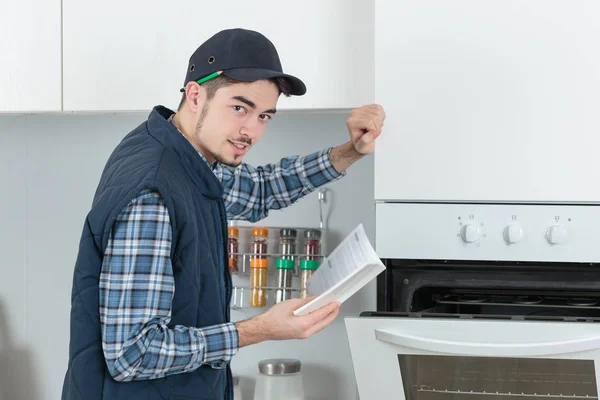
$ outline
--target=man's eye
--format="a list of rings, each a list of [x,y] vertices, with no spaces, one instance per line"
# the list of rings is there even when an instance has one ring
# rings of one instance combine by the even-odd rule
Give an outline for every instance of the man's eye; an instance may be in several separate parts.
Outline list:
[[[235,106],[233,107],[236,112],[243,112],[245,111],[244,107],[240,106]]]
[[[269,115],[265,114],[261,114],[260,117],[261,119],[265,121],[269,121],[272,117]]]

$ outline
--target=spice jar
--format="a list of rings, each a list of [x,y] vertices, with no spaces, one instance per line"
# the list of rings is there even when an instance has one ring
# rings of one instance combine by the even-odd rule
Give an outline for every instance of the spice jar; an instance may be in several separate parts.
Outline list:
[[[288,259],[279,258],[276,262],[277,276],[277,282],[276,303],[287,300],[291,298],[291,294],[292,278],[294,267],[294,260]]]
[[[268,229],[264,228],[252,228],[252,252],[250,260],[250,283],[251,287],[250,302],[251,307],[266,307],[266,293],[268,264],[267,251],[267,245]]]
[[[252,236],[251,258],[267,259],[267,248],[268,228],[253,228],[251,232]]]
[[[314,272],[318,269],[319,265],[319,261],[315,260],[302,260],[300,265],[301,271],[301,277],[300,290],[301,288],[300,298],[303,299],[309,297],[307,289],[307,282]]]
[[[228,227],[228,244],[229,262],[229,266],[231,273],[238,273],[238,263],[239,243],[238,245],[239,229],[236,227]]]
[[[297,230],[288,228],[284,228],[280,230],[280,240],[279,251],[283,259],[293,260],[293,256],[296,252],[296,246]]]
[[[321,253],[320,245],[321,233],[319,230],[313,229],[309,229],[304,232],[304,237],[305,241],[304,246],[304,252],[307,260],[318,260]]]
[[[265,307],[267,298],[266,294],[268,263],[268,259],[259,259],[255,258],[250,260],[250,283],[251,287],[250,302],[250,307]]]

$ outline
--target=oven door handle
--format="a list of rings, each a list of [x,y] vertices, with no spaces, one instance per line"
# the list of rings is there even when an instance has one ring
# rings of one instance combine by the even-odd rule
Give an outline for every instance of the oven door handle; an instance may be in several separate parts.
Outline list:
[[[465,342],[418,336],[387,329],[374,329],[377,340],[391,344],[422,351],[458,355],[481,356],[536,356],[566,354],[600,349],[600,336],[583,337],[544,342],[503,343],[483,342]]]

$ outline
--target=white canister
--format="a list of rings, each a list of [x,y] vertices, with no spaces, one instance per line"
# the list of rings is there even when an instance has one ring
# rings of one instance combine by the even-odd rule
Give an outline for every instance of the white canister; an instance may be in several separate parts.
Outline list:
[[[301,361],[293,359],[270,359],[259,362],[259,373],[255,388],[254,399],[259,400],[279,400],[283,399],[290,400],[305,400],[304,394],[303,381],[301,371]]]
[[[239,377],[237,376],[233,376],[233,384],[234,382],[233,391],[233,399],[236,400],[243,400],[242,395],[241,389],[239,383]]]

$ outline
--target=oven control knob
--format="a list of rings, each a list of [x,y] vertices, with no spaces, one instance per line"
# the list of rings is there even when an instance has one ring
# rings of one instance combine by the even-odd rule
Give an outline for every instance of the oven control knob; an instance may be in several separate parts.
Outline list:
[[[504,230],[504,237],[507,243],[512,244],[519,242],[523,237],[523,231],[520,225],[521,224],[514,223],[516,224],[511,224],[507,226]]]
[[[549,227],[546,233],[546,237],[549,243],[554,244],[559,244],[563,242],[567,239],[567,231],[563,226],[559,225],[554,225]]]
[[[471,243],[475,242],[479,239],[480,233],[480,227],[474,224],[467,224],[462,227],[461,232],[461,237],[463,241],[467,243]]]

